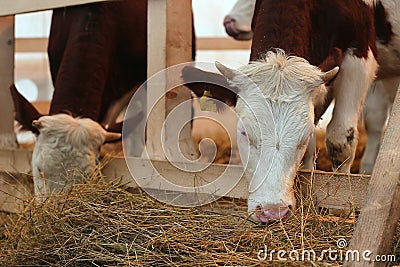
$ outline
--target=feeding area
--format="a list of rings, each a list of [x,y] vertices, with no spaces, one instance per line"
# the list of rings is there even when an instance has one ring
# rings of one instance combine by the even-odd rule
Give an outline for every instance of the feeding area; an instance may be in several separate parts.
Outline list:
[[[352,235],[355,225],[354,213],[350,210],[338,217],[332,216],[314,206],[310,198],[306,198],[297,193],[299,206],[288,221],[275,223],[270,225],[260,225],[248,219],[245,200],[223,198],[209,205],[193,208],[183,208],[168,205],[157,201],[143,192],[129,192],[124,185],[117,181],[109,182],[98,172],[90,177],[85,177],[87,183],[74,185],[68,193],[38,202],[33,198],[25,199],[23,209],[20,213],[3,215],[0,230],[0,266],[192,266],[196,265],[215,266],[303,266],[340,266],[346,257],[347,245]],[[393,253],[398,255],[400,238],[393,245]],[[354,257],[348,253],[347,257]]]

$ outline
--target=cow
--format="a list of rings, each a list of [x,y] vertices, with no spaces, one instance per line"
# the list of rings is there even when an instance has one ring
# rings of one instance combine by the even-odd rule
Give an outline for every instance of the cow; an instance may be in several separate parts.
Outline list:
[[[74,118],[67,114],[60,113],[50,116],[41,116],[38,120],[34,120],[32,124],[40,133],[37,138],[32,157],[32,172],[34,180],[34,192],[37,199],[65,191],[69,189],[72,184],[85,182],[85,177],[93,172],[96,166],[96,161],[101,145],[107,141],[112,141],[120,138],[120,134],[116,133],[108,132],[96,122],[88,118]]]
[[[9,87],[14,101],[16,120],[25,128],[39,135],[33,153],[32,166],[35,185],[35,194],[39,197],[68,189],[71,183],[80,182],[77,173],[90,174],[94,168],[99,145],[105,141],[110,141],[120,138],[121,124],[114,124],[109,121],[100,125],[108,116],[107,110],[119,99],[131,94],[134,89],[147,79],[147,1],[109,1],[62,8],[53,10],[48,47],[48,52],[51,75],[55,90],[51,101],[49,115],[40,114],[13,86]],[[138,118],[133,116],[131,123],[136,122]],[[144,102],[141,110],[146,109]]]
[[[368,138],[362,158],[359,173],[371,174],[374,166],[379,149],[383,132],[387,117],[390,112],[400,80],[399,76],[400,72],[400,59],[399,55],[400,47],[400,23],[398,14],[400,14],[400,2],[393,0],[381,0],[375,2],[375,17],[376,39],[379,69],[377,77],[377,81],[373,83],[369,91],[363,113],[363,118]],[[238,40],[251,40],[252,34],[250,27],[254,10],[255,0],[238,0],[224,20],[224,24],[227,34]]]
[[[237,40],[251,40],[252,37],[251,22],[253,16],[255,5],[255,1],[251,0],[238,0],[227,15],[225,17],[223,22],[227,35],[231,36]]]
[[[376,41],[378,53],[378,59],[379,67],[377,81],[371,86],[367,98],[363,116],[368,139],[366,145],[364,154],[361,161],[360,172],[363,173],[371,174],[373,169],[380,146],[382,135],[386,121],[395,97],[400,80],[400,2],[393,0],[381,0],[376,2],[375,15]]]
[[[215,65],[226,80],[222,81],[221,75],[187,67],[182,72],[183,78],[197,95],[202,95],[206,87],[214,98],[229,103],[234,103],[239,120],[237,126],[239,150],[249,184],[248,210],[250,218],[259,222],[268,223],[287,219],[295,207],[294,182],[295,176],[314,130],[314,122],[318,115],[313,112],[324,105],[327,92],[325,84],[329,84],[329,92],[335,100],[335,106],[332,118],[327,128],[326,144],[335,169],[341,172],[348,172],[353,159],[357,140],[357,123],[369,88],[375,77],[377,69],[374,21],[374,2],[370,0],[343,0],[335,1],[305,0],[294,1],[284,0],[265,0],[256,2],[252,24],[253,34],[250,63],[235,70],[218,63]],[[338,64],[340,69],[329,64],[332,51],[342,51],[342,59]]]

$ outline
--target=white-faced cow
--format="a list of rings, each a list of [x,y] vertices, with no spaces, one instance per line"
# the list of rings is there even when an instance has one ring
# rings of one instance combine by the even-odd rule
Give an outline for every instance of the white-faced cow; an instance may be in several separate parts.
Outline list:
[[[33,153],[32,166],[35,184],[35,192],[37,196],[52,194],[65,188],[74,182],[80,182],[80,175],[92,172],[96,162],[96,157],[99,147],[103,142],[120,137],[120,134],[108,134],[103,128],[116,132],[121,131],[121,124],[111,125],[107,122],[102,129],[99,123],[104,121],[108,110],[115,101],[128,93],[138,84],[142,83],[146,80],[147,58],[147,0],[133,1],[126,0],[95,3],[57,9],[53,11],[48,50],[52,78],[55,89],[50,106],[50,116],[43,116],[11,85],[11,91],[14,101],[17,121],[26,128],[38,134],[38,139]],[[129,123],[134,124],[140,116],[140,112],[137,117],[133,117]]]
[[[395,0],[380,0],[375,2],[375,24],[376,32],[377,58],[379,66],[377,81],[373,83],[369,90],[365,106],[363,115],[366,131],[368,138],[365,148],[360,167],[360,173],[364,173],[371,174],[372,172],[379,149],[385,124],[393,102],[400,80],[400,2]],[[250,27],[254,10],[255,0],[238,0],[224,20],[224,25],[227,33],[234,38],[240,40],[251,40],[252,34]]]
[[[343,51],[342,59],[337,63],[340,67],[340,71],[336,78],[330,85],[330,91],[336,102],[332,119],[327,128],[327,146],[335,168],[343,172],[348,172],[353,159],[357,142],[357,124],[368,89],[374,78],[377,70],[374,21],[374,10],[373,1],[353,0],[326,1],[316,0],[281,1],[265,0],[256,2],[253,24],[253,38],[250,63],[236,70],[230,69],[218,63],[217,67],[227,80],[226,86],[211,86],[210,83],[221,83],[218,75],[187,67],[182,73],[186,81],[198,78],[196,83],[188,84],[196,94],[201,95],[205,87],[209,89],[214,98],[236,104],[236,111],[239,118],[238,129],[238,144],[241,154],[250,151],[246,170],[249,186],[248,212],[252,219],[265,223],[287,219],[291,212],[295,208],[294,181],[295,176],[314,130],[314,121],[316,117],[314,110],[326,94],[325,83],[331,81],[338,71],[329,59],[335,51]],[[206,87],[202,86],[200,80],[209,83]]]
[[[108,132],[96,122],[88,118],[75,118],[66,114],[56,114],[52,116],[43,116],[32,122],[33,126],[40,132],[36,142],[32,157],[32,172],[34,179],[34,188],[35,196],[39,199],[43,196],[48,196],[61,191],[68,190],[72,184],[84,182],[86,175],[91,173],[95,169],[96,161],[100,147],[104,142],[115,140],[120,138],[120,134]]]

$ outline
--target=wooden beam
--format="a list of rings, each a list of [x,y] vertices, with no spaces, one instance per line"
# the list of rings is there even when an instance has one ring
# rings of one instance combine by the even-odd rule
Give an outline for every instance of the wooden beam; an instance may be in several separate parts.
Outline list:
[[[398,90],[382,143],[375,165],[362,207],[360,216],[355,231],[351,240],[349,250],[359,250],[360,254],[364,251],[371,251],[372,255],[367,255],[372,259],[378,255],[389,255],[395,231],[400,215],[400,192],[399,188],[400,174],[400,89]],[[351,261],[345,262],[344,266],[386,266],[387,263],[376,261],[368,261],[361,257],[360,261]]]
[[[103,174],[110,180],[119,180],[128,187],[134,188],[139,187],[137,181],[148,189],[159,190],[157,189],[176,191],[176,188],[161,183],[163,178],[177,185],[190,188],[194,185],[198,187],[209,184],[219,179],[221,174],[225,172],[224,177],[214,188],[202,189],[196,192],[207,194],[211,193],[217,196],[225,196],[237,198],[248,198],[248,186],[247,181],[243,174],[243,168],[238,165],[226,165],[216,164],[208,165],[204,163],[186,163],[186,171],[176,167],[176,164],[161,160],[151,160],[140,158],[130,158],[114,157],[109,159],[103,169]],[[315,171],[299,171],[298,176],[300,181],[304,188],[303,195],[311,195],[316,206],[339,209],[359,209],[369,181],[369,175],[349,175]],[[31,152],[24,150],[0,150],[0,170],[7,173],[30,173],[31,167]],[[7,179],[5,183],[10,185],[0,190],[0,211],[2,200],[17,192],[25,192],[26,183],[21,182],[17,179]],[[197,172],[189,170],[202,170]],[[131,174],[130,169],[134,170]]]
[[[25,199],[30,198],[33,194],[33,179],[29,174],[31,171],[31,158],[32,154],[31,151],[16,149],[18,150],[0,150],[0,210],[10,212],[16,212],[20,211]]]
[[[16,173],[0,171],[0,210],[8,212],[17,212],[21,211],[24,205],[23,204],[33,196],[33,180],[31,175],[20,173]]]
[[[11,95],[9,89],[10,85],[14,82],[14,16],[10,16],[6,17],[0,17],[0,97],[0,148],[5,149],[17,148],[16,138],[14,131],[14,109]]]
[[[5,16],[23,13],[39,11],[51,9],[68,6],[84,4],[95,2],[107,1],[105,0],[34,0],[36,1],[28,0],[2,0],[1,3],[0,16]]]
[[[137,187],[136,179],[148,181],[147,188],[151,188],[155,189],[160,188],[161,180],[164,178],[175,184],[189,187],[195,184],[198,186],[210,183],[218,179],[225,170],[226,180],[223,180],[225,187],[215,191],[214,194],[221,196],[225,196],[237,198],[248,198],[248,184],[246,179],[243,174],[243,168],[238,165],[228,165],[216,164],[208,165],[204,163],[187,163],[185,167],[187,171],[182,170],[177,163],[171,163],[161,160],[148,160],[140,158],[121,158],[115,157],[104,167],[103,172],[109,179],[122,178],[122,182],[130,187]],[[370,177],[369,175],[349,174],[342,174],[318,171],[299,171],[298,176],[302,185],[306,187],[302,192],[305,194],[311,195],[316,206],[328,208],[352,210],[351,209],[360,209]],[[175,188],[167,186],[162,188],[170,191]],[[133,174],[129,171],[128,164],[134,172]],[[198,172],[190,171],[191,170],[203,170]]]
[[[0,152],[0,171],[8,172],[13,173],[27,173],[31,172],[31,165],[32,151],[31,151],[20,149],[7,150],[1,149]]]
[[[251,41],[237,41],[231,38],[223,37],[211,37],[207,38],[196,38],[196,49],[199,50],[249,50],[251,46]],[[48,39],[44,37],[42,38],[15,38],[15,53],[34,52],[41,52],[45,53],[47,51]]]
[[[16,38],[15,43],[15,52],[18,53],[33,53],[38,52],[45,53],[47,52],[48,42],[48,38]]]
[[[199,50],[250,50],[251,46],[251,41],[238,41],[232,38],[222,37],[211,37],[209,38],[197,38],[196,43],[196,49]]]

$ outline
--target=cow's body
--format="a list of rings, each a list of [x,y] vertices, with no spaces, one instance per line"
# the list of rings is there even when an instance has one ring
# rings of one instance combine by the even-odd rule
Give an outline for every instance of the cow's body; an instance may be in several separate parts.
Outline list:
[[[396,94],[400,79],[400,2],[395,0],[381,0],[377,2],[375,20],[377,39],[378,61],[379,65],[378,78],[369,91],[364,111],[364,120],[368,138],[360,167],[360,172],[370,174],[372,172],[379,149],[385,124]]]
[[[114,102],[130,93],[132,89],[146,80],[147,72],[147,0],[135,1],[125,0],[123,1],[110,1],[57,9],[53,13],[48,49],[50,68],[55,90],[50,107],[50,116],[42,116],[12,85],[11,90],[16,110],[16,119],[26,128],[36,133],[40,133],[34,150],[32,162],[36,184],[36,194],[41,195],[60,190],[79,178],[76,173],[89,173],[93,170],[98,150],[98,142],[110,139],[115,139],[119,135],[108,135],[99,124],[107,117],[107,111]],[[82,146],[72,144],[67,136],[70,132],[77,128],[82,129],[79,141],[74,142]],[[102,127],[112,131],[121,131],[121,124],[110,124],[108,120]],[[41,120],[54,122],[47,127],[39,128],[31,122],[36,120]],[[52,137],[51,125],[64,125],[58,133]],[[129,119],[130,123],[135,124],[140,116]],[[141,103],[139,112],[146,109],[146,104]],[[101,133],[99,138],[91,137],[95,133]],[[70,114],[69,119],[65,119],[67,115],[58,115],[61,113]],[[145,138],[138,135],[137,139],[141,142]],[[65,177],[74,172],[70,180]],[[44,178],[53,183],[44,183]],[[93,123],[83,123],[90,119]],[[47,131],[46,135],[41,133]]]
[[[379,150],[382,134],[388,114],[390,111],[400,80],[400,17],[400,3],[395,0],[381,0],[375,2],[375,17],[376,41],[379,69],[376,82],[370,88],[364,110],[364,121],[368,138],[360,167],[360,173],[372,173],[376,158]],[[227,16],[224,24],[228,34],[237,39],[251,39],[252,33],[253,32],[249,31],[253,15],[255,0],[250,1],[246,0],[238,0],[234,7]]]
[[[55,114],[67,111],[74,116],[83,116],[101,122],[105,115],[107,110],[112,102],[118,99],[136,85],[146,81],[147,47],[147,1],[116,1],[61,8],[53,11],[48,50],[52,78],[55,90],[51,101],[50,114]]]
[[[336,102],[333,118],[327,128],[327,145],[334,167],[344,172],[348,172],[353,159],[357,140],[357,124],[368,89],[374,78],[377,68],[373,8],[373,1],[351,0],[330,1],[312,0],[286,1],[266,0],[256,2],[253,24],[253,38],[251,54],[251,63],[236,70],[232,70],[219,64],[218,69],[227,78],[229,87],[238,94],[236,109],[239,118],[238,129],[238,144],[243,164],[246,164],[246,175],[249,181],[249,189],[248,212],[254,220],[265,222],[286,219],[295,205],[293,188],[294,178],[314,129],[314,108],[322,103],[326,93],[324,82],[329,82],[338,69],[323,74],[315,65],[326,71],[333,66],[326,69],[332,52],[338,50],[343,52],[340,71],[336,79],[330,86],[330,90]],[[227,91],[218,87],[210,90],[214,97],[225,100],[233,94],[223,95]],[[236,102],[236,97],[227,101]]]

